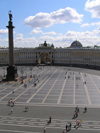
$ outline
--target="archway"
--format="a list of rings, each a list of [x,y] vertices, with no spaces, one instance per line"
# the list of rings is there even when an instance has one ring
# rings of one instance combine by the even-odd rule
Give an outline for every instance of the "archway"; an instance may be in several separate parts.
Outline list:
[[[51,64],[52,60],[51,58],[51,54],[49,53],[41,53],[39,56],[38,63],[41,64]]]

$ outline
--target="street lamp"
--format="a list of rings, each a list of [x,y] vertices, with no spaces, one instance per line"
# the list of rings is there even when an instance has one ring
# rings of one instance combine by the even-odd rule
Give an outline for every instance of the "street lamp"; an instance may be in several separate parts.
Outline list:
[[[27,78],[27,70],[26,72],[26,80]]]
[[[30,77],[32,77],[32,73],[33,67],[30,67],[31,73]]]
[[[4,76],[5,78],[5,73],[6,67],[1,68],[4,70]]]
[[[24,70],[22,68],[20,71],[22,75],[22,82],[20,83],[23,83],[23,78]]]

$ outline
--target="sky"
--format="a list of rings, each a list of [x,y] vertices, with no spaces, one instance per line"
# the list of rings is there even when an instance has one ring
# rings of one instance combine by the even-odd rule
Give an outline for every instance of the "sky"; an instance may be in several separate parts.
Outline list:
[[[63,47],[61,48],[69,47],[73,41],[77,40],[77,41],[81,42],[84,47],[87,46],[92,46],[96,45],[100,46],[100,0],[0,0],[0,46],[7,47],[8,47],[8,29],[5,27],[8,26],[9,16],[8,14],[11,9],[12,16],[13,26],[15,26],[14,31],[14,47],[37,47],[45,41],[50,44],[54,44],[54,47],[56,48]]]

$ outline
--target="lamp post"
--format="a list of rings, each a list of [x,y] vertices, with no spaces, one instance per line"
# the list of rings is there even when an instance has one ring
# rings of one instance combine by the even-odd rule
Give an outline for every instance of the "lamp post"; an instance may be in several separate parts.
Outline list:
[[[23,83],[23,76],[24,72],[23,67],[20,71],[22,75],[22,82],[20,83]]]
[[[33,67],[30,67],[31,73],[30,77],[32,78],[32,73]]]
[[[26,72],[26,80],[27,78],[27,70]]]
[[[5,73],[6,67],[1,68],[4,70],[4,76],[5,78]]]

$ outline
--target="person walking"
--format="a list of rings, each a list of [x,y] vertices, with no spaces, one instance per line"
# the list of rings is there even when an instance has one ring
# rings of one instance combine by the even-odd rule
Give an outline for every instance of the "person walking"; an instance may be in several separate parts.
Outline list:
[[[76,112],[76,119],[78,116],[78,112],[76,110],[75,114]]]
[[[13,102],[12,97],[10,101],[12,105]]]
[[[76,120],[76,126],[75,127],[76,129],[80,127],[81,125],[82,120],[80,119],[81,120]]]
[[[66,124],[66,131],[67,133],[68,126]]]
[[[71,123],[72,122],[68,123],[67,130],[70,131],[71,129]]]
[[[47,123],[50,124],[51,122],[52,117],[50,115],[49,120]]]
[[[83,114],[84,113],[88,112],[87,111],[87,106],[86,108],[85,106]]]
[[[13,108],[11,108],[11,115],[13,112]]]
[[[80,111],[79,112],[79,108],[80,107],[76,106],[75,111],[79,113]]]
[[[70,129],[71,131],[71,125],[72,127],[71,121],[69,124]]]
[[[44,133],[46,133],[46,127],[44,127]]]

